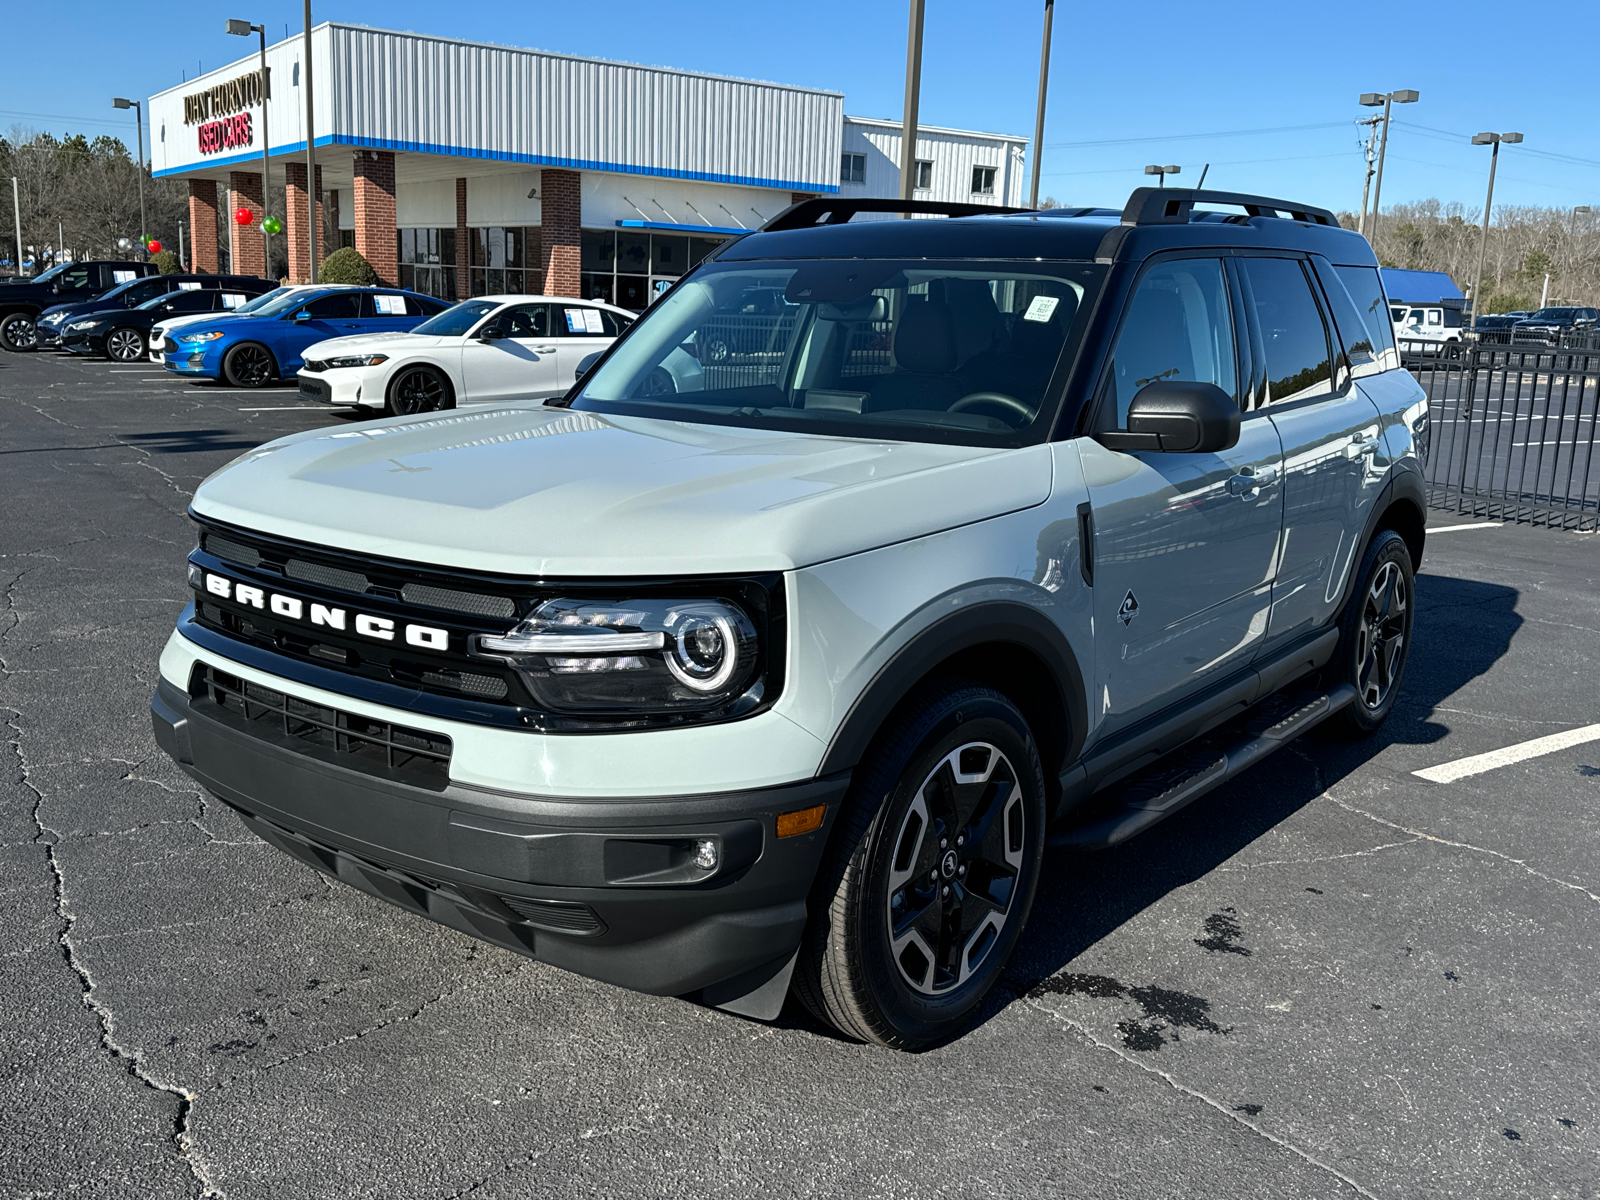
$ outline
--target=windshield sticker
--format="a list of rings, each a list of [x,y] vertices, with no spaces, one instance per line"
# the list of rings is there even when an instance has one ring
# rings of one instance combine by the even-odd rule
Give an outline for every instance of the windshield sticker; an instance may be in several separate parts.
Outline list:
[[[224,309],[232,309],[237,308],[244,302],[245,298],[243,294],[227,293],[222,294],[222,301]]]
[[[574,333],[586,333],[586,326],[583,309],[577,308],[566,308],[564,312],[568,331]]]
[[[1023,315],[1024,320],[1043,323],[1050,320],[1060,302],[1058,297],[1045,295],[1038,295],[1032,300]]]
[[[112,273],[114,282],[119,284],[128,282],[138,277],[138,272],[131,270],[118,270],[114,269]]]
[[[192,282],[179,282],[177,286],[179,291],[192,291],[201,289],[202,284],[196,280]]]
[[[591,308],[582,309],[584,316],[584,323],[586,332],[594,334],[602,334],[604,331],[599,311]]]
[[[406,316],[405,298],[400,296],[384,295],[378,295],[374,297],[378,315],[388,316]]]

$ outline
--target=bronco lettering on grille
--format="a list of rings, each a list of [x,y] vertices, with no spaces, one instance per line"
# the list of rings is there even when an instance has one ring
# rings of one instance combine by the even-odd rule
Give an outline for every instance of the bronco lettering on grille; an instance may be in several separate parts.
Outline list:
[[[218,574],[206,571],[204,582],[206,592],[241,605],[267,611],[278,617],[343,631],[352,623],[355,634],[379,641],[395,641],[396,623],[393,619],[362,613],[355,614],[352,622],[347,622],[347,610],[267,591],[260,587],[236,582]],[[449,651],[449,632],[444,629],[409,623],[403,627],[404,642],[408,645],[439,651]]]

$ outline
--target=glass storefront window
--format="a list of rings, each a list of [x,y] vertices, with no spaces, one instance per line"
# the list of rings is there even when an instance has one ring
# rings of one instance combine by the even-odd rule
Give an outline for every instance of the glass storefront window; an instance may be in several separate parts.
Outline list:
[[[400,286],[424,294],[452,301],[456,298],[455,266],[457,261],[456,232],[453,228],[406,228],[397,230],[397,251]]]
[[[610,275],[615,271],[615,233],[609,230],[603,231],[584,230],[581,235],[581,268],[582,272]]]
[[[640,312],[726,239],[660,232],[588,230],[582,232],[582,297],[601,300]]]

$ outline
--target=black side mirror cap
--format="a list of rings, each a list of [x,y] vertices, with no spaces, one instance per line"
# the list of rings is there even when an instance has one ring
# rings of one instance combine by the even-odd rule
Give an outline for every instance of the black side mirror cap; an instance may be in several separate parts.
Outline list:
[[[1237,403],[1213,383],[1166,380],[1149,383],[1132,397],[1125,430],[1107,431],[1095,435],[1096,440],[1109,449],[1175,453],[1217,453],[1238,444],[1241,416]]]
[[[490,325],[482,330],[478,335],[478,339],[484,342],[503,339],[507,336],[505,329],[497,325]]]

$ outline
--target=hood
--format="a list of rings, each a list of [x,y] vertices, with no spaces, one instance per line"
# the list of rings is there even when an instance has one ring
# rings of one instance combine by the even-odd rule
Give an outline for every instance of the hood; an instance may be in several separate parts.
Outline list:
[[[324,340],[308,347],[303,353],[302,358],[320,358],[351,354],[380,347],[396,351],[429,349],[434,348],[445,342],[459,343],[462,339],[398,332],[383,332],[347,336]]]
[[[633,576],[786,570],[947,529],[1042,503],[1051,492],[1051,458],[1046,445],[1011,450],[831,437],[594,414],[523,404],[377,422],[354,429],[319,429],[269,443],[231,463],[202,484],[193,501],[197,514],[261,532],[332,548],[464,569],[528,576]]]

